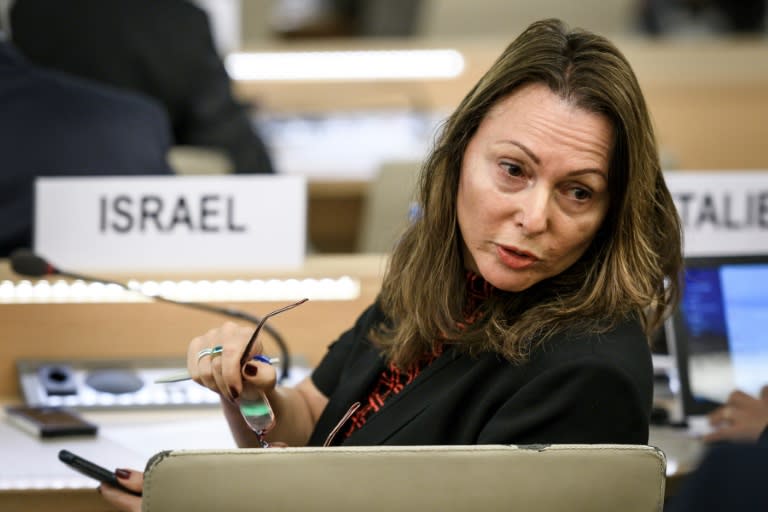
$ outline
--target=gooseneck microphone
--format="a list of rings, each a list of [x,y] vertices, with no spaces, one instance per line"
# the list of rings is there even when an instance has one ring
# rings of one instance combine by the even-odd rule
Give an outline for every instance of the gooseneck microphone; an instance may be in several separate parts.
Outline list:
[[[41,278],[54,275],[91,282],[116,285],[126,290],[137,293],[152,300],[214,313],[233,318],[246,321],[257,325],[261,322],[261,318],[236,309],[215,306],[204,303],[181,301],[170,299],[161,295],[147,294],[140,290],[134,289],[121,282],[93,277],[59,269],[42,257],[27,249],[17,249],[8,256],[12,270],[16,273],[24,276]],[[288,378],[291,365],[291,357],[287,345],[279,332],[265,322],[261,327],[275,340],[280,352],[281,374],[279,380],[284,380]]]

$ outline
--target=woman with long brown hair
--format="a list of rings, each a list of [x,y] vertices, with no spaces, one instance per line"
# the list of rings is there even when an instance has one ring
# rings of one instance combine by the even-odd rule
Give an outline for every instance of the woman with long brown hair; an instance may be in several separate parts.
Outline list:
[[[652,374],[649,339],[677,298],[681,253],[680,222],[662,175],[650,117],[635,75],[623,55],[606,39],[582,30],[571,30],[555,19],[533,23],[510,45],[449,118],[421,172],[418,197],[422,213],[394,246],[379,298],[331,347],[311,376],[292,389],[275,386],[275,371],[268,363],[252,361],[241,367],[240,357],[252,331],[229,323],[190,342],[187,369],[197,382],[221,394],[224,410],[239,446],[257,446],[264,442],[243,420],[239,405],[244,395],[262,389],[275,412],[276,422],[265,440],[290,445],[391,445],[578,443],[647,443],[652,393]],[[140,474],[130,474],[124,484],[140,489]],[[105,487],[102,492],[116,500],[130,498]],[[250,355],[261,353],[257,342]]]

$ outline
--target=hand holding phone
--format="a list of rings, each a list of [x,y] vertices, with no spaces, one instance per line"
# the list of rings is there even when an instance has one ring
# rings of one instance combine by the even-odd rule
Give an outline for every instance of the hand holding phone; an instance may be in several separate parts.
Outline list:
[[[59,450],[58,458],[63,462],[79,472],[87,476],[108,484],[130,494],[137,496],[143,496],[140,492],[133,491],[123,486],[118,480],[115,474],[111,471],[88,460],[78,456],[67,450]]]

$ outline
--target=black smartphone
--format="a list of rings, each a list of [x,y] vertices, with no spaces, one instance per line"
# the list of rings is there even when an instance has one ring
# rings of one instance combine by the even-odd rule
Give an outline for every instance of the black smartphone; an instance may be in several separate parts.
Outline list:
[[[23,430],[43,438],[67,436],[93,436],[97,434],[98,428],[95,424],[89,422],[83,418],[75,411],[61,407],[7,406],[6,413],[8,420]]]
[[[88,460],[78,456],[67,450],[61,449],[58,454],[59,459],[63,462],[79,472],[87,476],[108,484],[130,494],[137,496],[142,496],[142,494],[126,488],[119,482],[115,474],[111,471]]]

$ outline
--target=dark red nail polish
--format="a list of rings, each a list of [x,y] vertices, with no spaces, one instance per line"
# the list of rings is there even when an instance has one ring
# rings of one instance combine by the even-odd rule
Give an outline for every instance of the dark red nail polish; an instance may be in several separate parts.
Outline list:
[[[234,400],[235,400],[239,397],[239,393],[237,391],[234,387],[230,387],[229,389],[231,398]]]
[[[243,370],[245,374],[251,377],[253,377],[257,375],[258,371],[258,367],[251,363],[249,363],[245,365],[244,370]]]
[[[116,476],[123,479],[129,479],[131,475],[131,471],[124,469],[116,469],[115,472]]]

